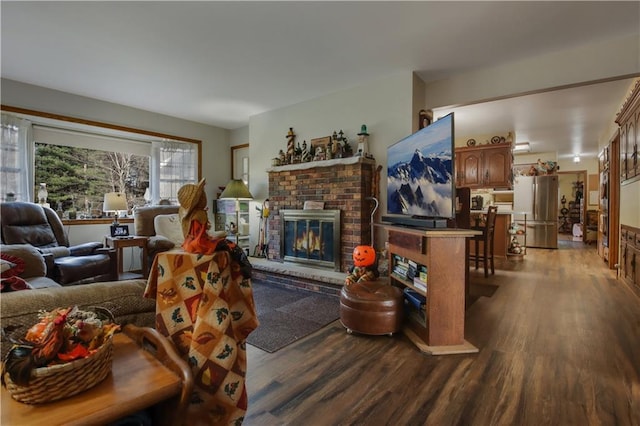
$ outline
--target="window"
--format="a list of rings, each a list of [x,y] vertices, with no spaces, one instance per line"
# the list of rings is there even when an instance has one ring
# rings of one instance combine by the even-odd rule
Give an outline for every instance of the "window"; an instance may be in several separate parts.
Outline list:
[[[197,181],[197,172],[196,168],[197,160],[197,152],[193,145],[174,141],[152,142],[152,161],[153,165],[151,173],[153,181],[160,184],[152,187],[152,199],[156,202],[163,200],[168,200],[173,204],[177,204],[177,193],[180,187],[187,183],[193,183]]]
[[[4,114],[2,113],[0,155],[0,197],[2,201],[32,201],[31,183],[29,169],[29,164],[31,160],[29,155],[32,151],[31,134],[30,136],[31,123],[27,120]]]
[[[108,192],[124,192],[130,207],[145,205],[144,193],[149,184],[149,167],[150,157],[131,153],[106,151],[36,142],[35,147],[35,180],[37,184],[46,183],[48,196],[47,201],[53,208],[61,212],[74,210],[83,218],[101,217],[104,194]]]
[[[102,203],[105,192],[125,192],[130,208],[148,203],[156,204],[165,199],[176,205],[178,189],[186,183],[194,183],[198,180],[199,141],[166,140],[160,134],[134,133],[117,129],[107,129],[81,124],[68,128],[68,119],[59,123],[53,120],[30,117],[30,121],[2,112],[2,139],[0,145],[2,153],[0,195],[3,201],[8,200],[34,201],[36,189],[44,182],[48,193],[47,200],[51,207],[62,212],[76,210],[81,218],[102,217]]]

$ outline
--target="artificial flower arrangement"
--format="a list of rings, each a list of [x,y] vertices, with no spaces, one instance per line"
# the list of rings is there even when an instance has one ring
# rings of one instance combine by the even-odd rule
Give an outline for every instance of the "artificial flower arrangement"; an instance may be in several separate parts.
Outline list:
[[[97,308],[93,311],[87,311],[81,310],[77,307],[55,309],[49,312],[41,311],[38,316],[40,320],[27,331],[23,340],[16,341],[10,350],[3,365],[2,374],[2,384],[6,386],[5,379],[6,372],[12,381],[18,386],[27,386],[30,381],[33,369],[67,363],[76,360],[89,357],[97,352],[121,327],[114,322],[111,313],[102,308]]]

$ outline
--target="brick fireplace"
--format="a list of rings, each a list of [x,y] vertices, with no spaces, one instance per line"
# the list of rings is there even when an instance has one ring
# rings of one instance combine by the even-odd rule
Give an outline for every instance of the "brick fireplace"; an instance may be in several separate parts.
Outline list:
[[[269,205],[271,214],[268,220],[269,249],[268,259],[284,263],[281,253],[282,236],[281,231],[282,223],[281,210],[302,210],[306,201],[317,201],[324,202],[324,210],[340,210],[340,223],[338,261],[340,271],[346,272],[351,265],[353,248],[361,244],[371,244],[371,212],[374,206],[373,201],[365,199],[373,195],[376,172],[376,161],[359,157],[346,158],[280,166],[268,169],[269,181]]]

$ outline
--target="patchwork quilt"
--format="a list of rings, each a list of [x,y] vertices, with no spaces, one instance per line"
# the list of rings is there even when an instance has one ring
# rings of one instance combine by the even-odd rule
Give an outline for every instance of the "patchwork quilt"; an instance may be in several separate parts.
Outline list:
[[[184,423],[191,425],[212,425],[241,424],[247,409],[247,393],[245,387],[245,377],[247,364],[246,353],[246,338],[259,325],[254,302],[250,278],[243,277],[238,264],[232,260],[228,251],[217,251],[210,255],[195,254],[182,251],[170,251],[158,254],[154,261],[145,292],[145,298],[156,298],[156,329],[171,339],[178,350],[191,366],[195,382],[194,391],[188,410],[188,417]]]

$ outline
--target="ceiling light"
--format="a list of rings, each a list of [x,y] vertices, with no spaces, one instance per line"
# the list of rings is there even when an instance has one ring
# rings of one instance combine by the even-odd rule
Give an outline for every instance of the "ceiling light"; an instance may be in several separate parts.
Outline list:
[[[580,161],[580,155],[578,154],[576,154],[573,159],[574,164],[575,163],[579,163]]]
[[[530,144],[529,142],[526,142],[522,143],[516,143],[513,148],[513,152],[530,152],[531,150]]]

